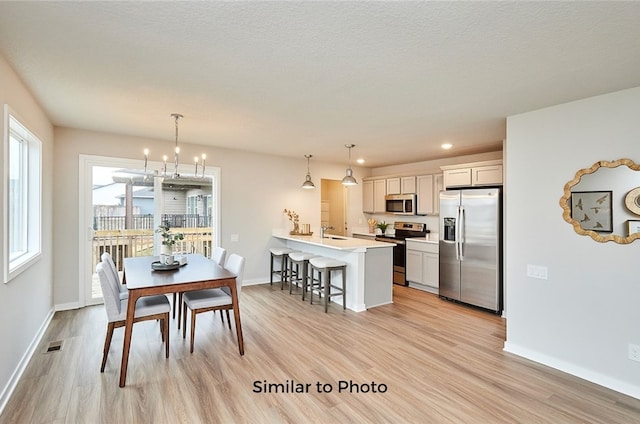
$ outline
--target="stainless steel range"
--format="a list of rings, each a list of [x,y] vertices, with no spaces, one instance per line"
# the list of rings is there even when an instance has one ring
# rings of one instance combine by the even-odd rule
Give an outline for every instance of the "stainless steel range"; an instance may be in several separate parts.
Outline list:
[[[430,231],[426,229],[426,224],[422,223],[408,222],[394,222],[394,229],[395,231],[393,235],[377,235],[375,241],[394,243],[393,254],[393,283],[406,286],[407,283],[405,275],[406,259],[406,254],[405,239],[415,237],[423,237]]]

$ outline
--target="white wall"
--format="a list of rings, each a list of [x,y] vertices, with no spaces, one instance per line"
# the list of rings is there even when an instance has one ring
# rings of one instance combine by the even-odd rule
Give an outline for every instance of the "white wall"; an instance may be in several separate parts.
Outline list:
[[[28,352],[34,348],[38,338],[53,314],[51,285],[52,249],[52,186],[53,128],[41,107],[2,56],[0,56],[0,110],[6,103],[10,106],[25,126],[42,141],[42,191],[42,256],[38,262],[6,284],[0,283],[0,381],[0,411],[18,376],[15,372],[26,363]],[[0,183],[0,204],[3,211],[7,211],[7,206],[4,202],[4,186]],[[4,146],[4,136],[5,132],[4,119],[0,119],[0,127]],[[0,267],[4,262],[3,243],[0,243]],[[3,147],[0,151],[0,162],[4,171]]]
[[[640,399],[640,363],[627,360],[629,343],[640,345],[640,279],[637,268],[640,257],[640,242],[624,245],[596,242],[589,237],[576,234],[570,225],[563,220],[559,204],[564,184],[573,178],[577,170],[589,167],[598,161],[629,158],[640,164],[640,87],[510,117],[507,121],[506,155],[508,191],[506,199],[506,251],[507,339],[505,350],[524,356]],[[527,264],[548,266],[548,280],[539,280],[526,277]],[[635,185],[640,186],[640,177]]]
[[[306,161],[303,155],[295,159],[187,144],[183,143],[181,147],[181,157],[188,158],[203,153],[207,153],[207,166],[221,167],[221,197],[221,245],[231,253],[238,253],[246,258],[244,278],[246,284],[268,281],[269,261],[268,248],[278,242],[271,237],[272,230],[278,228],[289,228],[290,224],[283,210],[293,208],[300,216],[300,223],[310,223],[313,231],[317,232],[320,224],[320,190],[305,190],[300,188],[306,174]],[[173,142],[63,128],[55,128],[55,196],[54,213],[55,233],[54,250],[60,253],[54,266],[54,304],[59,305],[72,305],[79,302],[79,269],[67,265],[65,258],[78,257],[78,163],[80,154],[117,157],[143,160],[142,152],[145,147],[153,147],[153,152],[172,151]],[[342,179],[346,168],[345,164],[327,164],[311,160],[310,167],[312,178],[318,188],[321,178]],[[349,205],[348,216],[356,222],[363,220],[361,185],[349,188],[351,201]],[[354,168],[354,175],[361,181],[363,169]],[[230,241],[233,234],[239,235],[239,242]]]

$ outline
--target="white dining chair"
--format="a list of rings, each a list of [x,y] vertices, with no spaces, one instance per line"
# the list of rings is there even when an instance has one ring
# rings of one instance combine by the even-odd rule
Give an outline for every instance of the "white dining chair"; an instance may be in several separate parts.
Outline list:
[[[227,319],[229,322],[229,328],[231,328],[228,310],[233,309],[231,291],[227,286],[221,288],[200,290],[185,292],[183,296],[183,338],[186,338],[186,320],[187,308],[191,309],[190,348],[190,353],[193,353],[194,347],[195,327],[197,314],[210,311],[221,310],[225,310],[227,314]],[[228,259],[225,268],[232,273],[236,275],[236,286],[238,299],[241,291],[245,259],[237,254],[231,254]]]
[[[114,329],[124,326],[127,313],[127,307],[128,299],[119,299],[118,281],[111,276],[111,272],[107,271],[104,263],[101,263],[96,266],[96,271],[98,275],[103,294],[105,308],[107,315],[108,323],[103,352],[103,357],[101,367],[101,372],[104,372]],[[138,299],[135,309],[134,323],[149,320],[159,320],[160,322],[162,339],[165,344],[165,352],[166,358],[169,358],[169,313],[171,309],[170,304],[166,296],[145,296]]]
[[[173,293],[173,317],[175,320],[176,312],[176,304],[178,311],[178,329],[180,329],[181,316],[182,304],[182,300],[183,292]],[[212,251],[211,259],[219,265],[219,266],[224,267],[225,263],[226,253],[226,249],[216,246]],[[221,317],[222,319],[222,312]]]
[[[128,290],[125,284],[121,282],[117,268],[109,252],[104,252],[101,256],[101,261],[106,264],[106,270],[112,274],[111,277],[117,281],[120,299],[128,299]]]
[[[211,259],[219,265],[223,267],[225,266],[226,253],[226,249],[223,248],[219,246],[217,246],[213,248]]]

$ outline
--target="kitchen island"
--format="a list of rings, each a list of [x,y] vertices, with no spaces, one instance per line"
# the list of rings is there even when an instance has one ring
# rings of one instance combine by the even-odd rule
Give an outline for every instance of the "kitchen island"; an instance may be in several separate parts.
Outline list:
[[[317,236],[290,235],[287,231],[274,230],[271,235],[289,248],[340,260],[347,263],[346,276],[346,307],[352,311],[360,312],[372,307],[392,303],[393,289],[393,244],[349,237],[326,235],[324,239]],[[342,305],[342,299],[339,295],[331,300]]]

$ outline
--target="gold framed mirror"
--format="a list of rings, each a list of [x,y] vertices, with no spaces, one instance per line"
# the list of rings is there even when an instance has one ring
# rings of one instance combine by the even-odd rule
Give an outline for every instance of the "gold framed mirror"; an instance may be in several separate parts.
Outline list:
[[[573,179],[565,184],[564,193],[559,202],[562,209],[564,220],[573,226],[575,232],[581,235],[589,236],[594,240],[602,243],[610,241],[622,244],[628,244],[640,238],[640,188],[640,165],[629,159],[620,159],[613,161],[598,161],[590,167],[578,171]],[[576,203],[572,205],[572,197]],[[617,168],[621,170],[612,171]]]

